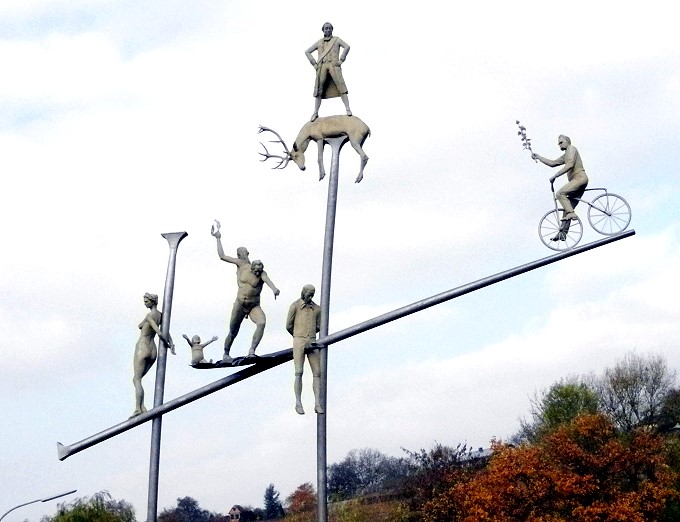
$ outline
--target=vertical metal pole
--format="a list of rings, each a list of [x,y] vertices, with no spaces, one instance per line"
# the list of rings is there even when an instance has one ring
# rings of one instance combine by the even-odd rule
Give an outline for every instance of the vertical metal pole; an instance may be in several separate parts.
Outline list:
[[[158,489],[162,416],[153,419],[152,424],[149,476],[147,522],[157,522]],[[176,257],[179,244],[188,234],[183,232],[161,234],[168,242],[170,250],[164,291],[162,312],[161,331],[165,338],[169,338],[170,324],[174,286]],[[164,388],[167,353],[167,347],[163,341],[159,339],[159,346],[156,364],[156,375],[154,399],[154,408],[163,404]]]
[[[329,317],[332,262],[339,173],[339,157],[342,146],[348,141],[347,136],[326,139],[332,149],[331,169],[329,183],[323,255],[321,294],[320,303],[321,310],[320,329],[320,337],[328,336],[329,330]],[[327,495],[327,434],[326,430],[327,400],[327,379],[328,349],[325,347],[320,350],[320,402],[324,413],[317,416],[317,522],[328,522]]]

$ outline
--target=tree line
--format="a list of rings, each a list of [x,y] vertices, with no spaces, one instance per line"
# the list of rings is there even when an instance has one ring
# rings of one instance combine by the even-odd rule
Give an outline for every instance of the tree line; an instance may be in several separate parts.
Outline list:
[[[437,442],[430,449],[407,450],[397,458],[369,448],[351,450],[342,461],[329,465],[328,473],[329,514],[332,522],[356,522],[378,520],[399,522],[422,521],[428,522],[613,520],[640,521],[680,520],[680,391],[676,386],[676,374],[661,355],[639,355],[632,352],[599,375],[568,376],[533,394],[528,418],[519,418],[519,430],[505,441],[491,440],[491,452],[482,454],[465,445],[449,446]],[[303,483],[283,501],[272,483],[264,490],[264,508],[243,507],[242,520],[284,520],[291,522],[314,522],[317,497],[312,483]],[[43,518],[42,522],[75,522],[79,520],[110,522],[135,522],[134,511],[128,503],[101,494],[60,506],[57,516]],[[175,508],[162,510],[158,522],[222,522],[230,517],[201,509],[195,499],[184,497]],[[111,514],[112,518],[88,518],[68,517],[92,503]]]

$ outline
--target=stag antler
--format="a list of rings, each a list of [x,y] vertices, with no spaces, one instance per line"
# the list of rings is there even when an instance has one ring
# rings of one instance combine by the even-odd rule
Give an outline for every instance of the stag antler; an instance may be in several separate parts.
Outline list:
[[[258,132],[261,133],[267,131],[272,133],[279,139],[275,140],[270,140],[270,143],[280,143],[283,147],[285,152],[285,156],[277,155],[270,154],[267,149],[265,145],[261,142],[260,143],[266,152],[264,153],[261,152],[257,153],[264,157],[260,161],[264,162],[270,158],[274,158],[280,160],[278,164],[272,168],[275,169],[282,169],[286,167],[291,158],[290,151],[281,137],[277,132],[267,127],[260,126]]]

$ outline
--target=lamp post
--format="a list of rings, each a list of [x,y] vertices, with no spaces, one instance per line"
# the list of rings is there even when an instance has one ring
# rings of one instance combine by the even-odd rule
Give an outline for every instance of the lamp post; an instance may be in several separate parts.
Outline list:
[[[76,492],[78,490],[73,490],[44,498],[41,498],[24,503],[18,505],[10,509],[1,516],[0,517],[0,521],[8,514],[12,511],[16,509],[33,503],[42,502],[46,502],[68,495]]]

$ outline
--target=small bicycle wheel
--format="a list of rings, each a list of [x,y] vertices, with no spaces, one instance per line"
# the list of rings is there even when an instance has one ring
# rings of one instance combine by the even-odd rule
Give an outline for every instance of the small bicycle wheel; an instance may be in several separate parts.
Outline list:
[[[624,231],[628,226],[631,220],[631,210],[629,205],[623,197],[610,193],[605,193],[595,198],[592,202],[588,209],[588,219],[592,227],[599,233],[605,235],[613,235]]]
[[[569,250],[578,244],[583,234],[583,227],[579,217],[566,223],[560,220],[560,213],[556,210],[551,210],[544,215],[540,221],[538,229],[539,236],[544,245],[553,250],[560,251]]]

